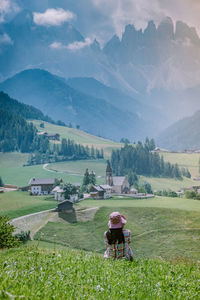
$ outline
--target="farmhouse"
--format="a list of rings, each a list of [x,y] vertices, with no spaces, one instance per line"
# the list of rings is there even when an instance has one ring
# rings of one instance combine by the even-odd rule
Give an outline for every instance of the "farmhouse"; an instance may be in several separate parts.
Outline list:
[[[57,186],[51,191],[54,193],[54,197],[56,201],[62,202],[62,201],[66,200],[64,194],[64,190],[62,186]],[[70,201],[74,203],[78,201],[78,193],[71,195],[70,196]]]
[[[119,193],[117,194],[125,193],[129,193],[130,191],[130,186],[128,181],[126,177],[124,176],[112,176],[112,169],[109,161],[107,162],[106,175],[106,184],[110,186],[111,186],[113,194],[114,193]]]
[[[107,185],[95,185],[90,188],[90,196],[96,199],[106,199],[111,197],[111,193],[112,189],[111,186]]]
[[[95,185],[91,187],[90,190],[90,196],[96,199],[104,199],[105,190],[99,186]]]
[[[54,134],[47,134],[49,133],[45,134],[48,139],[51,140],[55,140],[59,141],[60,139],[60,135],[58,133]]]
[[[42,195],[42,194],[46,195],[51,193],[55,182],[55,179],[49,178],[44,179],[38,178],[32,178],[29,182],[30,187],[32,196],[33,195]]]
[[[60,139],[60,135],[57,133],[53,134],[42,131],[38,132],[37,131],[37,135],[42,135],[46,136],[49,140],[55,140],[59,141]]]

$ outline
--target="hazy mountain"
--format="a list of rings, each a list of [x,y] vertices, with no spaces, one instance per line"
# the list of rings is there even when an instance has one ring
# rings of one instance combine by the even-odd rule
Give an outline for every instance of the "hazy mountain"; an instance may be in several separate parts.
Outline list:
[[[70,78],[66,81],[70,86],[84,93],[86,93],[92,96],[102,98],[108,101],[112,105],[116,107],[121,110],[135,114],[136,114],[144,121],[144,125],[147,121],[149,123],[149,127],[148,134],[152,136],[155,136],[158,129],[157,123],[161,124],[159,125],[160,129],[165,128],[165,124],[168,119],[166,119],[166,115],[160,110],[142,101],[137,100],[134,98],[135,94],[132,95],[132,97],[128,94],[124,93],[116,88],[112,88],[108,86],[93,78],[83,77],[79,77],[75,78]]]
[[[190,117],[185,118],[175,123],[161,133],[157,140],[157,144],[161,147],[163,147],[172,150],[197,149],[195,150],[200,149],[200,111],[199,111]]]
[[[47,8],[57,8],[57,1],[53,0],[47,1],[34,1],[16,0],[21,9],[14,18],[0,25],[0,78],[4,80],[25,69],[36,68],[45,69],[52,73],[65,78],[74,77],[92,77],[105,84],[110,90],[101,87],[94,82],[89,84],[85,82],[76,81],[75,89],[96,98],[102,98],[110,105],[119,111],[127,114],[127,110],[133,114],[133,119],[145,122],[137,130],[138,135],[143,132],[141,136],[156,134],[161,130],[180,118],[195,112],[200,107],[198,87],[200,83],[200,40],[195,29],[190,27],[182,21],[177,21],[175,26],[170,18],[166,18],[157,26],[151,20],[144,30],[137,29],[132,25],[127,25],[121,37],[115,35],[101,48],[99,43],[95,38],[95,19],[103,22],[103,18],[89,4],[88,0],[82,1],[59,1],[59,7],[73,11],[78,17],[74,23],[78,28],[71,24],[66,22],[58,26],[43,26],[35,23],[32,12],[40,12],[44,13]],[[84,21],[88,29],[85,30],[83,17],[87,11],[95,14]],[[83,35],[89,29],[95,41],[89,40]],[[77,117],[72,113],[71,121],[76,122]],[[148,123],[148,130],[144,133],[146,129],[146,123]],[[125,129],[124,134],[131,129]],[[88,92],[84,86],[88,87]]]
[[[94,134],[99,135],[118,140],[122,137],[127,137],[132,140],[136,140],[143,137],[144,138],[149,129],[149,123],[141,119],[141,117],[136,114],[123,111],[110,104],[107,100],[85,94],[78,91],[69,86],[65,80],[46,71],[37,69],[32,70],[27,70],[20,73],[0,84],[0,90],[7,92],[13,97],[27,104],[31,104],[40,109],[43,113],[47,114],[54,119],[58,119],[63,121],[68,125],[70,121],[74,125],[80,125],[82,129]]]

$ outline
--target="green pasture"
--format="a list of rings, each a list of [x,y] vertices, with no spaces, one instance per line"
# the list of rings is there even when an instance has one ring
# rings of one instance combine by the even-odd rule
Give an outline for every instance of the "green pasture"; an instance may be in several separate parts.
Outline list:
[[[145,199],[135,199],[127,197],[123,197],[117,196],[119,197],[113,197],[110,199],[101,200],[87,199],[78,203],[77,206],[84,207],[111,207],[114,209],[118,209],[118,207],[137,207],[146,208],[144,207],[153,208],[159,208],[176,209],[190,211],[198,211],[200,214],[200,200],[196,200],[183,198],[179,198],[163,197],[157,196],[153,198]]]
[[[30,179],[34,177],[39,178],[58,178],[62,177],[65,182],[73,182],[71,183],[80,182],[81,184],[83,177],[80,175],[71,175],[66,173],[52,172],[47,172],[49,171],[43,169],[43,165],[28,166],[24,167],[23,166],[27,161],[28,154],[24,154],[16,152],[17,153],[0,153],[0,175],[3,180],[4,184],[13,184],[19,186],[19,187],[28,185]]]
[[[30,196],[28,192],[14,191],[10,192],[0,193],[0,215],[6,215],[11,218],[14,218],[33,213],[37,212],[54,208],[57,206],[57,203],[52,196]]]
[[[200,176],[199,171],[199,163],[200,153],[170,153],[165,152],[167,153],[161,153],[161,155],[163,155],[165,161],[169,161],[169,162],[174,164],[177,163],[181,169],[182,166],[188,168],[192,176],[192,177],[196,177]]]
[[[86,169],[88,168],[89,171],[94,171],[96,175],[97,179],[101,177],[103,177],[104,178],[100,181],[104,180],[105,182],[106,162],[106,160],[104,160],[100,159],[102,160],[90,160],[74,161],[62,162],[49,164],[47,167],[50,170],[60,172],[66,174],[73,174],[79,176],[83,176],[85,172]]]
[[[200,211],[187,211],[175,209],[170,209],[143,207],[129,207],[123,206],[123,201],[119,207],[101,207],[95,215],[93,220],[86,222],[76,222],[76,211],[73,212],[74,220],[71,215],[60,215],[61,221],[49,222],[36,234],[35,239],[48,242],[79,249],[101,253],[105,252],[105,246],[103,240],[103,235],[108,227],[107,225],[110,213],[114,210],[120,211],[120,213],[126,216],[127,220],[126,228],[130,229],[132,233],[132,242],[131,246],[135,254],[136,258],[146,257],[151,258],[161,257],[170,260],[180,258],[191,260],[200,260]]]
[[[31,121],[37,128],[40,131],[45,131],[49,133],[59,133],[61,139],[64,138],[73,140],[77,143],[86,146],[87,144],[90,148],[92,145],[96,148],[100,149],[104,148],[104,153],[106,157],[110,156],[111,153],[113,148],[118,148],[122,147],[122,144],[118,143],[99,137],[92,135],[81,130],[76,129],[63,126],[61,126],[55,125],[50,123],[37,120],[33,120],[35,121]],[[44,128],[41,128],[39,124],[44,123]]]
[[[193,186],[198,185],[198,182],[194,180],[184,177],[181,180],[173,178],[160,178],[150,177],[140,176],[140,180],[139,181],[141,185],[143,182],[147,182],[151,184],[153,190],[159,191],[160,190],[171,190],[176,191],[180,190],[184,188],[188,188]],[[200,186],[200,181],[199,184]]]
[[[195,263],[189,264],[183,262],[177,263],[166,262],[159,259],[153,260],[140,259],[131,263],[123,260],[120,261],[104,260],[102,256],[92,253],[81,251],[67,249],[64,251],[59,251],[43,249],[36,247],[27,247],[9,250],[1,252],[0,261],[0,299],[19,299],[23,298],[32,300],[37,299],[67,299],[71,300],[114,299],[187,299],[199,300],[199,293],[200,269],[199,265]]]

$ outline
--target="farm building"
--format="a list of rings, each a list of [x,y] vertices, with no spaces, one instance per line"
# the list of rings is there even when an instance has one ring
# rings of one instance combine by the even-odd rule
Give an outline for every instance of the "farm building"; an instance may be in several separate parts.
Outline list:
[[[56,201],[60,201],[61,202],[65,200],[66,200],[64,194],[64,190],[62,186],[57,186],[51,191],[54,193],[54,197]],[[72,194],[74,195],[70,195],[70,201],[74,203],[78,201],[78,194]]]
[[[72,212],[73,210],[73,203],[71,201],[67,200],[65,201],[64,201],[59,204],[58,203],[57,211],[60,212]]]
[[[56,201],[63,201],[65,200],[64,193],[63,195],[64,191],[60,186],[56,186],[52,191],[54,193],[54,197]]]
[[[52,192],[55,181],[55,179],[49,178],[44,179],[38,178],[32,178],[29,182],[30,187],[31,191],[31,194],[36,195],[44,195],[51,194]]]
[[[104,199],[105,190],[99,186],[95,185],[93,185],[90,189],[90,196],[96,199]]]
[[[112,190],[111,186],[107,185],[95,185],[90,188],[90,196],[94,198],[95,199],[106,199],[111,197],[111,190]]]
[[[60,139],[60,135],[58,133],[52,134],[42,131],[38,132],[37,131],[37,135],[42,135],[46,136],[49,140],[55,140],[59,141]]]

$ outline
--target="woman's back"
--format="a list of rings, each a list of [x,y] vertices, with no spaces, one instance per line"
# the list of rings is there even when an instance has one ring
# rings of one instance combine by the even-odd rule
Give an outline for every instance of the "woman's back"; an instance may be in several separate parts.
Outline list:
[[[112,237],[113,229],[110,229],[104,233],[104,241],[106,245],[107,248],[104,254],[104,257],[107,258],[119,259],[126,258],[130,260],[133,259],[133,255],[132,251],[130,247],[131,238],[131,234],[130,230],[126,229],[121,229],[121,231],[123,235],[124,238],[120,240],[120,242],[114,238],[113,243],[112,241]]]

